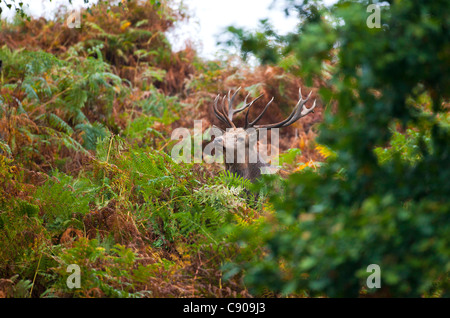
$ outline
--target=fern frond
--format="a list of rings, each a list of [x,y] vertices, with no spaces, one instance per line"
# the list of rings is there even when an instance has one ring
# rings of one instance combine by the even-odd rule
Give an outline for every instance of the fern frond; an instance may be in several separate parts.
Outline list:
[[[8,144],[2,140],[0,140],[0,151],[4,152],[8,154],[10,157],[12,154],[12,152]]]
[[[43,126],[39,126],[40,130],[44,132],[52,138],[57,141],[61,143],[69,149],[70,149],[81,152],[86,155],[90,157],[92,157],[90,153],[78,142],[70,136],[65,133],[63,133],[51,127]]]
[[[95,150],[98,140],[104,139],[108,137],[110,133],[103,125],[97,122],[92,123],[94,124],[87,123],[87,124],[83,123],[75,126],[75,129],[83,131],[83,145],[86,149],[91,150]]]
[[[36,90],[29,84],[31,83],[23,83],[22,86],[24,89],[28,99],[32,100],[34,99],[40,102],[39,96],[37,95]]]
[[[53,113],[47,113],[47,118],[49,125],[53,128],[63,132],[70,136],[74,132],[70,125],[65,122],[65,121],[55,114]]]

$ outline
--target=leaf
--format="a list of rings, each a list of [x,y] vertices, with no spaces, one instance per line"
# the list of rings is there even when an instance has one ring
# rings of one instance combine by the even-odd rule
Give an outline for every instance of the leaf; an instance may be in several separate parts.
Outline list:
[[[148,20],[146,19],[142,20],[141,20],[136,23],[136,27],[138,28],[145,24],[148,24]]]
[[[9,146],[6,142],[5,142],[1,140],[0,141],[0,150],[7,153],[10,157],[12,154],[11,150]]]
[[[72,135],[74,131],[73,130],[65,121],[58,116],[52,113],[47,113],[47,119],[51,127],[52,127],[60,131],[65,132],[68,136]]]
[[[125,31],[131,24],[131,22],[127,21],[123,21],[120,27],[121,32],[122,31]]]

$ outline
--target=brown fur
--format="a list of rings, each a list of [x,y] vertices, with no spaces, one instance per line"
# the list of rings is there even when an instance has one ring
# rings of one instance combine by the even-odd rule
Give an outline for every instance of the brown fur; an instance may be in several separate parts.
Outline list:
[[[224,133],[219,142],[222,146],[224,150],[224,156],[225,168],[232,173],[234,173],[243,178],[249,180],[253,182],[261,176],[261,168],[271,166],[265,162],[258,156],[256,162],[252,163],[249,158],[250,150],[257,152],[256,145],[253,145],[254,149],[251,149],[250,142],[250,136],[248,132],[241,128],[230,130]],[[245,156],[242,164],[237,160],[238,156],[237,147],[241,146],[245,147]],[[234,149],[234,158],[228,162],[226,155],[226,148],[230,148]],[[236,136],[240,136],[245,138],[243,142],[235,142]]]

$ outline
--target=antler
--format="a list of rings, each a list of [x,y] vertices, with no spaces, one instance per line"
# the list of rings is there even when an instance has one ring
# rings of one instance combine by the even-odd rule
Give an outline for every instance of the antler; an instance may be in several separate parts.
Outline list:
[[[246,114],[246,128],[252,127],[257,129],[262,128],[270,129],[275,128],[286,127],[292,124],[301,118],[307,115],[311,112],[314,112],[314,108],[316,107],[316,99],[310,109],[306,108],[305,104],[309,99],[311,95],[312,91],[309,94],[305,100],[302,96],[301,88],[299,88],[299,100],[290,115],[284,120],[275,124],[271,124],[255,125],[261,118],[272,102],[273,97],[269,102],[259,116],[253,121],[249,123],[248,120],[248,115],[251,104]]]
[[[249,103],[246,102],[250,94],[247,95],[244,101],[244,106],[238,109],[233,109],[233,102],[238,92],[240,91],[241,87],[239,87],[230,98],[231,92],[232,91],[228,91],[228,97],[226,94],[223,98],[221,104],[221,109],[219,109],[218,102],[220,98],[220,93],[216,98],[214,102],[213,109],[216,117],[230,127],[236,128],[233,122],[233,118],[234,114],[238,113],[246,109],[251,107],[253,103],[263,96],[261,95]],[[225,109],[225,99],[227,99],[227,109]]]
[[[234,114],[241,112],[246,109],[247,109],[245,117],[245,124],[244,129],[250,128],[252,127],[257,129],[262,128],[270,129],[275,128],[286,127],[292,124],[301,118],[307,115],[311,112],[314,112],[314,108],[316,107],[316,99],[311,108],[306,108],[305,104],[310,98],[312,91],[309,94],[306,99],[303,99],[301,89],[299,87],[299,100],[290,115],[283,121],[273,124],[255,125],[262,117],[274,99],[273,98],[268,102],[263,110],[253,121],[249,122],[248,117],[251,106],[259,99],[263,96],[262,94],[249,103],[246,102],[250,94],[247,95],[244,101],[244,105],[238,109],[233,109],[233,102],[238,92],[240,91],[241,87],[239,87],[232,96],[230,90],[222,99],[220,107],[217,105],[220,98],[220,93],[215,99],[213,107],[214,112],[217,118],[231,128],[237,128],[233,122],[233,118]],[[225,108],[225,101],[227,98],[227,105]]]

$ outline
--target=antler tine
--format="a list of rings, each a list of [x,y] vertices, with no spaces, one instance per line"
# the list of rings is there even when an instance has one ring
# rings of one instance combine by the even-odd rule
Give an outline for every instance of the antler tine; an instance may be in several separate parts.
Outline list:
[[[249,103],[247,103],[247,100],[250,95],[250,93],[245,97],[244,104],[241,108],[237,109],[235,109],[232,107],[233,101],[238,92],[240,91],[241,87],[239,87],[230,99],[230,91],[228,94],[228,102],[229,100],[228,106],[229,104],[228,115],[229,119],[232,121],[234,114],[241,112],[246,109],[250,107],[259,97],[253,101]]]
[[[306,99],[303,99],[302,96],[301,88],[300,87],[299,92],[300,97],[298,102],[289,116],[284,120],[278,123],[273,124],[261,125],[253,126],[256,128],[263,128],[270,129],[275,128],[286,127],[292,124],[299,119],[314,111],[314,109],[316,106],[316,101],[314,101],[313,105],[310,109],[306,108],[305,104],[309,99],[312,93],[312,91],[309,93]]]
[[[214,113],[217,118],[221,121],[227,125],[229,125],[228,121],[225,118],[221,112],[219,111],[217,103],[220,98],[220,94],[219,96],[218,94],[214,101],[213,108]]]
[[[226,115],[227,113],[226,109],[225,108],[225,101],[227,96],[225,95],[222,100],[221,109],[222,107],[222,112],[221,112],[225,119],[229,125],[230,127],[235,128],[237,128],[236,127],[230,118]],[[228,102],[227,109],[230,109],[230,106]]]
[[[243,106],[237,109],[233,109],[233,104],[234,100],[238,93],[241,89],[241,87],[239,87],[233,94],[231,97],[231,91],[228,91],[228,94],[224,96],[222,103],[222,113],[224,116],[227,112],[229,116],[225,116],[227,121],[228,122],[233,126],[231,127],[235,127],[234,123],[233,122],[233,116],[237,113],[244,111],[245,109],[249,109],[253,104],[253,103],[259,99],[262,95],[259,96],[251,102],[247,103],[248,97],[250,96],[250,92],[245,98]],[[226,97],[228,102],[227,105],[227,109],[225,109],[225,101]]]
[[[251,102],[248,104],[248,108],[245,117],[245,125],[244,127],[245,129],[253,126],[253,125],[259,118],[250,123],[248,121],[248,116],[251,106],[264,95],[262,94],[261,94]],[[264,109],[262,113],[259,117],[266,111]],[[266,105],[266,109],[268,106],[269,105]],[[270,104],[272,101],[269,102],[269,103]]]
[[[232,118],[235,112],[235,110],[233,108],[233,102],[237,94],[241,89],[241,87],[239,87],[234,93],[232,97],[230,98],[231,91],[228,91],[228,116],[231,121],[232,121]]]
[[[248,115],[250,108],[249,106],[249,108],[246,115],[246,128],[249,127],[253,127],[255,123],[257,123],[262,117],[272,102],[273,102],[274,98],[273,96],[272,98],[267,104],[263,110],[257,117],[256,119],[249,123],[248,120]],[[264,95],[260,95],[257,99],[255,99],[252,103],[258,99]]]
[[[304,102],[308,101],[312,93],[312,90],[311,90],[307,97],[304,101]],[[301,88],[299,88],[299,98],[301,102],[302,98]]]
[[[301,116],[302,117],[304,117],[305,116],[311,112],[315,113],[314,112],[314,108],[316,107],[316,100],[314,100],[314,102],[311,108],[309,108],[309,109],[304,106],[302,107]]]
[[[247,103],[247,100],[250,95],[250,92],[246,97],[244,101],[244,106],[243,106],[240,108],[233,111],[234,114],[242,111],[246,109],[251,107],[255,101],[256,102],[261,96],[263,96],[262,94],[249,103]]]
[[[303,100],[301,86],[299,89],[299,100],[290,115],[284,120],[278,123],[272,124],[254,125],[260,120],[274,100],[274,97],[268,102],[261,113],[251,122],[248,121],[249,112],[252,105],[263,96],[262,94],[249,103],[247,103],[247,100],[250,95],[250,93],[245,97],[244,104],[240,109],[233,109],[233,104],[234,100],[241,88],[240,86],[231,97],[231,91],[228,91],[228,94],[223,96],[220,107],[218,105],[220,98],[220,94],[215,98],[213,108],[214,113],[217,118],[231,128],[237,128],[233,122],[233,115],[247,109],[245,117],[245,129],[252,127],[257,129],[262,128],[272,129],[273,128],[286,127],[292,124],[299,119],[307,115],[311,112],[313,112],[316,106],[316,100],[311,108],[306,108],[305,104],[309,99],[312,93],[312,91],[308,94],[307,98]],[[224,104],[227,99],[227,105]]]
[[[287,122],[282,125],[281,127],[286,127],[292,124],[299,119],[305,116],[311,112],[313,112],[313,111],[316,106],[316,100],[315,100],[312,107],[308,109],[303,105],[302,104],[302,108],[298,107],[297,110],[296,114]]]
[[[233,109],[233,102],[241,87],[239,87],[230,98],[231,92],[229,90],[227,95],[223,96],[220,107],[218,104],[221,96],[218,94],[214,101],[213,108],[214,113],[217,118],[228,126],[236,128],[232,120],[234,114],[242,111],[251,106],[252,102],[247,104],[247,100],[250,94],[247,95],[244,102],[244,106],[238,109]],[[227,105],[224,104],[226,99],[228,94],[228,101]]]

